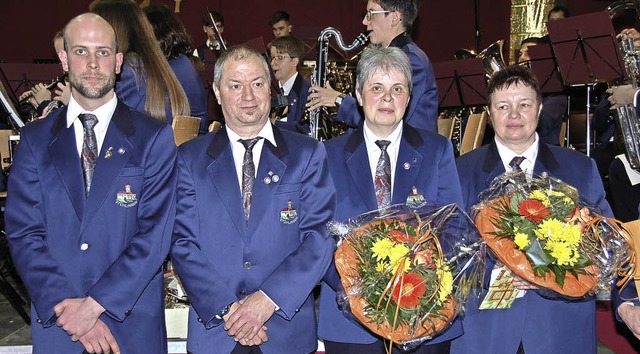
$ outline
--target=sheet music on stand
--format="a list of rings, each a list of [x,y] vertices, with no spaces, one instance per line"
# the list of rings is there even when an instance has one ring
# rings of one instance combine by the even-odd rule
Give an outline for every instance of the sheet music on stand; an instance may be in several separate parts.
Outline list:
[[[553,49],[550,44],[540,44],[528,47],[528,52],[530,59],[529,64],[534,76],[538,81],[540,85],[541,93],[557,93],[564,92],[565,90],[555,57],[553,53]]]
[[[12,102],[9,97],[7,92],[2,82],[0,82],[0,100],[4,109],[7,113],[9,118],[8,122],[14,127],[14,130],[18,130],[24,126],[24,123],[18,114]]]
[[[578,86],[583,85],[587,87],[586,121],[586,155],[590,156],[591,135],[590,112],[590,95],[592,87],[599,82],[609,82],[624,77],[625,73],[622,56],[615,35],[614,29],[608,11],[594,13],[552,21],[547,24],[549,34],[554,52],[557,59],[560,74],[565,85]]]

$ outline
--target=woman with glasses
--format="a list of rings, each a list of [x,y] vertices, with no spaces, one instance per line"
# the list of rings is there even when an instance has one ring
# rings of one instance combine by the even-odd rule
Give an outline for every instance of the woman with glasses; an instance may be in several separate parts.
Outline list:
[[[411,64],[413,77],[413,90],[410,102],[405,117],[405,122],[417,128],[437,132],[438,96],[433,67],[426,54],[414,43],[409,35],[413,23],[417,16],[419,8],[419,0],[368,0],[366,11],[362,22],[370,32],[369,37],[371,44],[387,47],[398,47],[408,56]],[[339,106],[336,119],[343,122],[352,127],[356,127],[361,123],[363,118],[358,112],[356,99],[334,90],[329,86],[325,87],[311,86],[307,108],[316,109],[322,106],[331,107]]]

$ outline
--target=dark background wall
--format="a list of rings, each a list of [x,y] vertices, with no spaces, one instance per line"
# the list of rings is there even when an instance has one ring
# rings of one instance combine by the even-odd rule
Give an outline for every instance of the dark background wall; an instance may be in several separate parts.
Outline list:
[[[358,33],[366,28],[361,24],[366,4],[365,0],[280,0],[276,1],[252,0],[182,0],[179,16],[189,30],[196,46],[205,41],[200,18],[207,8],[220,11],[225,16],[225,31],[223,36],[228,43],[237,44],[262,36],[265,45],[273,38],[268,23],[271,14],[279,9],[290,12],[295,35],[313,41],[323,28],[331,26],[341,31],[345,42],[349,45]],[[509,39],[511,0],[422,0],[418,19],[413,38],[434,62],[451,60],[455,49],[461,48],[476,49],[474,10],[477,4],[480,33],[480,50],[500,39]],[[0,47],[0,62],[31,62],[35,59],[55,58],[51,37],[74,15],[87,11],[91,1],[63,0],[1,0],[0,15],[0,32],[2,40]],[[599,0],[565,0],[565,4],[574,15],[606,10],[611,1]],[[173,8],[176,2],[169,0],[145,0],[152,3],[162,2]]]

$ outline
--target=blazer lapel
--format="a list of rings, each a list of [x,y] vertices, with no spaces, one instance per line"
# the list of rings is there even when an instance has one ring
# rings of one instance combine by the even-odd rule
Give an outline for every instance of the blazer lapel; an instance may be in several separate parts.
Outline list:
[[[549,172],[554,173],[560,165],[555,158],[550,148],[543,142],[539,141],[539,146],[538,153],[534,167],[534,175],[539,175],[543,172]]]
[[[85,219],[87,221],[96,213],[107,197],[115,198],[116,197],[107,195],[112,188],[117,175],[119,176],[123,168],[134,153],[134,147],[128,139],[134,132],[129,110],[124,104],[119,101],[110,123],[98,157],[93,179],[91,190],[87,199],[87,211]],[[106,151],[111,151],[110,155]],[[124,184],[121,188],[125,188]]]
[[[393,191],[392,204],[406,203],[407,195],[407,191],[411,191],[413,186],[418,185],[417,180],[420,169],[423,161],[423,156],[416,150],[424,143],[417,130],[404,123],[402,136],[396,165]]]
[[[213,134],[211,142],[207,150],[207,155],[213,159],[211,163],[207,166],[207,170],[215,188],[223,204],[239,235],[246,239],[247,227],[245,220],[240,187],[238,183],[238,179],[228,136],[225,129],[221,129]]]
[[[353,183],[356,187],[361,198],[368,210],[376,210],[378,207],[373,184],[370,164],[364,139],[364,135],[362,126],[349,137],[345,147],[345,160]]]
[[[79,220],[82,220],[86,201],[83,176],[80,159],[77,148],[74,127],[66,128],[66,115],[67,109],[63,108],[57,118],[57,120],[53,126],[52,131],[55,137],[49,146],[49,152],[52,162],[56,169],[73,205]]]
[[[487,149],[487,154],[483,166],[483,170],[487,176],[485,183],[486,187],[490,186],[492,181],[499,175],[505,172],[505,169],[500,158],[495,141],[492,141],[489,145]]]

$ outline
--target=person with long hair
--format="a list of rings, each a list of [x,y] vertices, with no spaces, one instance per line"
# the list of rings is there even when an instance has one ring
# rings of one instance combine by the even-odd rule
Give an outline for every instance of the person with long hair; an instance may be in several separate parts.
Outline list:
[[[162,3],[155,3],[143,9],[153,28],[154,33],[160,47],[171,68],[174,72],[186,94],[190,107],[190,116],[201,118],[200,134],[206,134],[208,130],[207,105],[207,93],[196,69],[190,57],[192,52],[191,46],[192,43],[191,38],[183,24],[180,20],[169,7]]]
[[[142,9],[137,3],[130,0],[101,0],[91,10],[103,18],[112,25],[116,32],[118,51],[124,53],[124,62],[119,79],[116,83],[115,91],[119,99],[132,108],[146,113],[155,118],[170,124],[174,115],[190,115],[190,108],[185,92],[159,47],[154,36],[153,29]],[[169,106],[165,103],[169,98]]]

